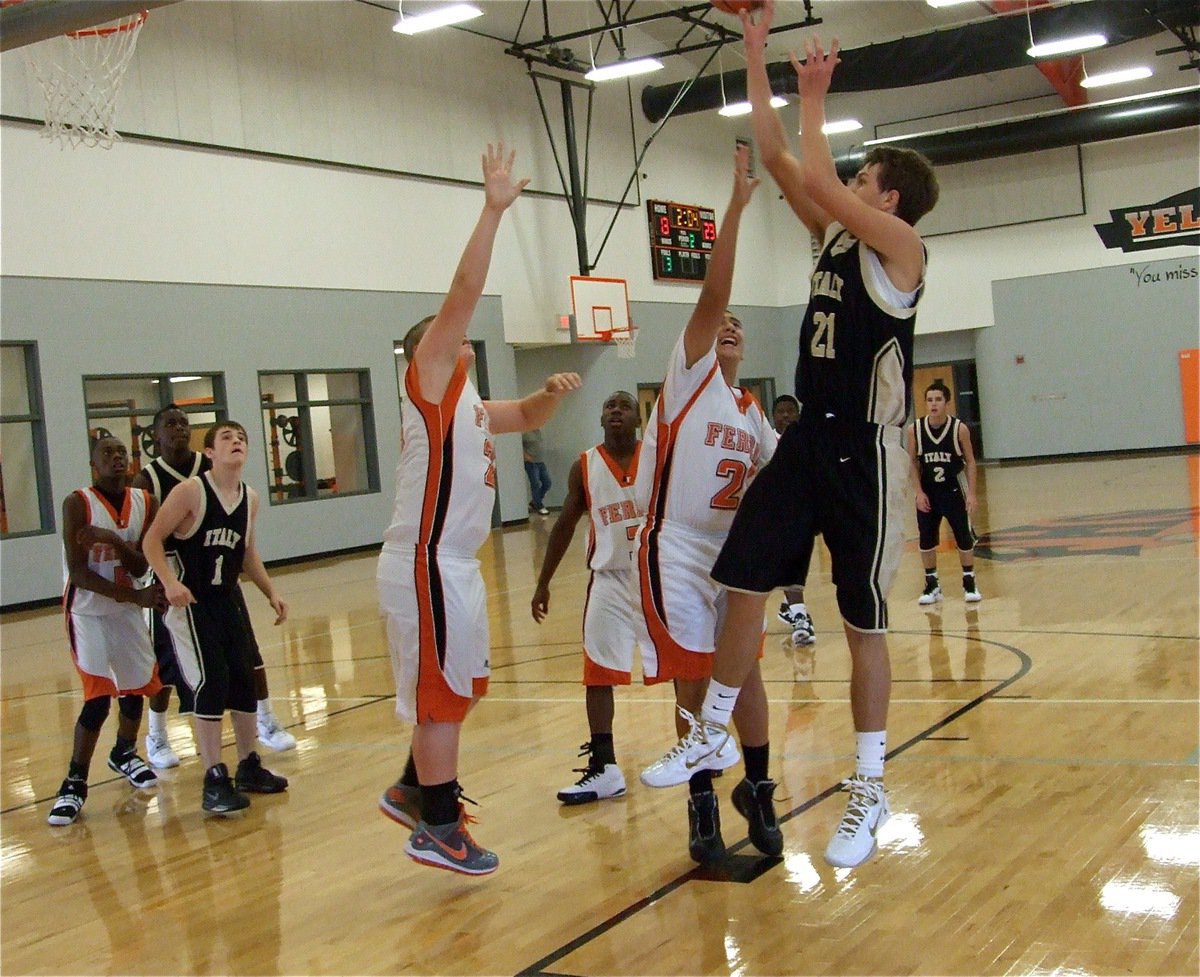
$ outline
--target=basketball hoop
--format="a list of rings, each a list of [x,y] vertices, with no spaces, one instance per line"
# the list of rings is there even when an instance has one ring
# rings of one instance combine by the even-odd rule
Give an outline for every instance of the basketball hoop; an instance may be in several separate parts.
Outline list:
[[[46,100],[44,136],[65,144],[110,147],[121,138],[114,127],[117,98],[124,75],[132,58],[140,31],[147,18],[147,10],[102,26],[69,33],[26,47],[26,62],[42,89]]]
[[[618,357],[624,359],[636,359],[637,326],[630,325],[628,331],[615,331],[611,333],[611,340],[615,345]]]

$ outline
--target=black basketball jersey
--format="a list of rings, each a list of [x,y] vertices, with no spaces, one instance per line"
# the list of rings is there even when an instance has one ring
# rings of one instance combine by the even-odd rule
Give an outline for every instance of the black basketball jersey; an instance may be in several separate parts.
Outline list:
[[[929,426],[928,417],[918,419],[915,424],[916,445],[922,488],[927,493],[961,488],[959,478],[965,467],[965,461],[959,439],[959,429],[962,423],[956,416],[948,416],[947,422],[940,428],[936,429]]]
[[[916,304],[924,287],[922,282],[911,308],[894,308],[878,289],[869,263],[871,251],[838,223],[830,225],[825,244],[811,277],[811,294],[800,332],[799,360],[796,371],[796,394],[806,411],[816,411],[847,420],[903,426],[909,414]]]
[[[195,525],[185,538],[174,534],[171,539],[177,560],[177,576],[199,601],[212,596],[229,594],[236,588],[243,564],[250,523],[249,493],[244,483],[240,483],[238,500],[232,509],[227,511],[211,482],[209,473],[196,477],[202,489],[201,506]]]
[[[146,474],[151,486],[151,491],[160,506],[172,490],[188,478],[210,470],[212,466],[210,459],[201,452],[194,452],[188,472],[180,472],[168,464],[161,458],[154,459],[142,469]]]

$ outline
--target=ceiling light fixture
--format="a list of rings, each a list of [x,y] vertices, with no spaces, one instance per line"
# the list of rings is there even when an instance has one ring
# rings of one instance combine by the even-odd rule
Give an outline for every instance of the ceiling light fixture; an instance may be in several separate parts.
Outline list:
[[[1034,59],[1069,54],[1101,47],[1107,45],[1107,37],[1102,34],[1090,34],[1041,43],[1033,43],[1027,52]]]
[[[1146,66],[1135,67],[1090,75],[1081,80],[1080,85],[1084,88],[1096,88],[1119,84],[1132,81],[1140,80],[1151,77],[1153,73],[1152,69]]]
[[[856,131],[863,128],[863,124],[859,120],[850,118],[852,119],[837,120],[825,123],[822,128],[823,133],[827,135],[846,133]]]
[[[468,3],[456,3],[448,6],[426,10],[406,17],[401,6],[400,16],[393,28],[394,32],[407,35],[411,35],[476,18],[482,15],[482,10]]]
[[[649,57],[623,61],[593,68],[585,74],[585,78],[590,81],[597,82],[638,75],[645,74],[662,69],[663,63],[656,58]]]
[[[750,101],[742,101],[728,104],[718,110],[718,114],[725,117],[734,117],[743,116],[751,113],[752,107]],[[770,103],[771,107],[778,109],[788,104],[786,99],[776,95],[771,98]]]
[[[942,8],[965,4],[968,2],[973,2],[973,0],[925,0],[930,7],[937,8]]]

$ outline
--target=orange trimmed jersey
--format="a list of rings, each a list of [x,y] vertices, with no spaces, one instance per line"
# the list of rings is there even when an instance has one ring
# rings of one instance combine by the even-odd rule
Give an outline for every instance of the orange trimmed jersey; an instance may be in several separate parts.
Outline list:
[[[396,476],[395,510],[384,540],[401,546],[433,547],[473,558],[489,533],[495,496],[496,458],[487,412],[461,361],[457,364],[440,404],[431,403],[422,396],[417,362],[410,363],[405,379],[406,399],[401,402],[401,447]]]
[[[146,490],[125,488],[121,510],[115,509],[110,501],[94,486],[75,491],[85,504],[86,524],[111,531],[124,541],[136,547],[143,533],[151,496]],[[120,604],[108,597],[70,584],[66,554],[64,549],[63,563],[64,575],[64,607],[67,612],[91,616],[111,615],[122,611],[126,605]],[[95,544],[88,551],[88,568],[108,581],[132,590],[136,588],[136,583],[121,563],[114,548],[107,544]]]
[[[602,443],[580,454],[581,480],[591,520],[587,552],[588,567],[593,570],[631,569],[641,515],[635,500],[635,484],[642,443],[637,442],[628,470],[623,470]]]
[[[755,473],[773,457],[778,438],[756,398],[748,390],[725,383],[714,347],[687,370],[682,333],[671,357],[668,372],[646,428],[635,493],[638,509],[645,514],[647,530],[674,525],[709,538],[726,536],[744,492]]]

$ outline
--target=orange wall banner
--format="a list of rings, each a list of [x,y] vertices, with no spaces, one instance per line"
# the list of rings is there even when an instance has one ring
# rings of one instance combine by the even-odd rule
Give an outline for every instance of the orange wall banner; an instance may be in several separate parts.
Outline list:
[[[1185,436],[1185,441],[1190,444],[1200,443],[1200,349],[1189,349],[1179,351],[1179,362]]]

